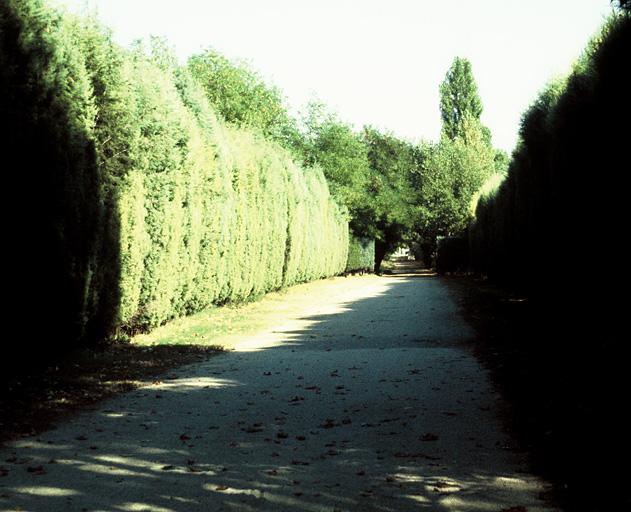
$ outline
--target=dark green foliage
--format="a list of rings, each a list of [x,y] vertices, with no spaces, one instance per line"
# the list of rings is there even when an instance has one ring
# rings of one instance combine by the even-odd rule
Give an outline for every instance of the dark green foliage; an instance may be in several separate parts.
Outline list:
[[[351,221],[365,227],[375,238],[375,271],[379,273],[381,263],[388,253],[393,252],[409,233],[414,219],[414,213],[418,197],[415,185],[420,179],[420,170],[422,162],[422,152],[416,147],[390,134],[383,134],[372,128],[366,126],[362,135],[367,148],[370,165],[370,173],[368,191],[372,199],[371,205],[359,216]]]
[[[456,272],[463,272],[467,270],[469,258],[469,243],[467,237],[463,236],[453,236],[449,237],[444,237],[439,239],[437,245],[436,266],[436,270],[439,275]]]
[[[628,121],[631,117],[628,70],[631,51],[631,16],[621,12],[610,19],[601,33],[592,41],[568,78],[550,85],[524,115],[521,130],[521,140],[511,162],[508,177],[496,194],[482,200],[478,208],[477,220],[471,231],[472,262],[475,269],[496,281],[519,289],[539,305],[547,325],[546,332],[532,336],[533,364],[539,364],[541,376],[549,384],[548,395],[542,399],[549,403],[557,426],[548,446],[549,452],[569,461],[575,472],[568,477],[579,493],[590,488],[623,489],[623,484],[582,472],[580,468],[597,464],[607,466],[615,464],[605,457],[606,462],[578,457],[573,444],[587,438],[602,440],[598,453],[617,454],[622,459],[629,455],[628,433],[619,431],[610,415],[627,397],[622,377],[626,372],[626,346],[622,336],[625,310],[619,297],[619,284],[611,272],[626,269],[626,253],[615,245],[628,224],[621,210],[626,202],[627,188],[621,184],[630,166]],[[582,503],[586,510],[613,509],[605,505],[599,492],[598,503]]]
[[[374,269],[375,259],[375,243],[374,239],[356,237],[351,234],[349,237],[349,250],[346,268],[346,272],[369,272]]]
[[[332,200],[322,171],[298,167],[288,152],[259,134],[263,126],[251,129],[230,127],[216,117],[203,89],[185,68],[179,69],[170,49],[161,39],[152,39],[147,57],[139,44],[133,53],[118,48],[95,20],[55,14],[38,0],[11,0],[0,4],[0,120],[5,162],[20,167],[9,173],[7,211],[15,221],[9,225],[11,279],[7,291],[12,300],[10,316],[23,332],[14,345],[44,359],[73,346],[146,329],[213,304],[247,300],[286,285],[345,272],[348,253],[348,221],[346,211]]]
[[[48,10],[37,0],[5,0],[0,5],[0,125],[7,194],[4,201],[8,232],[7,240],[8,278],[5,284],[5,295],[9,298],[7,316],[16,330],[6,340],[18,354],[16,358],[2,358],[15,369],[20,363],[34,364],[54,351],[59,341],[70,347],[86,336],[90,317],[101,291],[95,269],[100,261],[98,232],[104,217],[103,206],[106,193],[96,160],[92,133],[95,117],[91,88],[83,56],[70,37],[64,20]],[[111,254],[111,271],[116,274],[116,254]],[[29,359],[21,358],[27,351]]]
[[[361,239],[367,238],[374,240],[375,253],[373,257],[377,271],[382,259],[402,242],[411,227],[412,212],[417,199],[416,186],[420,179],[421,150],[391,134],[383,134],[367,126],[360,135],[354,133],[351,127],[339,120],[336,115],[328,113],[322,104],[316,102],[309,105],[309,110],[303,121],[304,133],[297,148],[306,165],[316,165],[322,168],[336,200],[348,208],[352,234]],[[350,252],[358,250],[351,244]]]

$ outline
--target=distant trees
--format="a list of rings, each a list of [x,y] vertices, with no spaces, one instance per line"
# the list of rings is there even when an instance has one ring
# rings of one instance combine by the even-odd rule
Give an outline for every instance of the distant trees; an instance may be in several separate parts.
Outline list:
[[[385,255],[407,238],[412,221],[412,210],[417,198],[415,190],[414,180],[419,180],[420,153],[415,146],[390,134],[384,134],[373,128],[366,127],[357,135],[348,124],[340,120],[338,116],[327,111],[325,106],[318,102],[311,102],[302,121],[302,135],[298,149],[306,165],[316,165],[322,168],[334,196],[349,209],[352,240],[375,239],[375,269],[379,271],[381,261]],[[362,242],[364,248],[351,247],[351,252],[365,254],[366,242]]]
[[[420,191],[415,217],[415,240],[421,250],[426,265],[431,265],[436,250],[438,238],[463,233],[473,218],[472,201],[484,182],[505,165],[504,155],[495,151],[490,144],[490,132],[481,123],[482,104],[478,94],[470,63],[465,59],[456,57],[440,87],[440,107],[443,123],[441,140],[436,144],[424,145],[425,156],[421,169]]]
[[[363,223],[364,229],[371,232],[375,238],[375,270],[379,271],[382,260],[389,253],[395,250],[400,243],[408,239],[412,228],[414,208],[418,198],[414,183],[420,179],[420,169],[422,154],[415,146],[388,133],[382,133],[372,127],[365,127],[361,136],[368,150],[368,157],[370,164],[370,174],[368,190],[371,201],[371,209],[355,220],[359,224]],[[367,225],[368,219],[372,222]]]
[[[478,94],[477,85],[474,79],[470,62],[466,58],[456,57],[439,88],[440,94],[440,110],[443,123],[442,134],[451,140],[465,136],[465,126],[470,123],[479,121],[483,110],[482,103]]]

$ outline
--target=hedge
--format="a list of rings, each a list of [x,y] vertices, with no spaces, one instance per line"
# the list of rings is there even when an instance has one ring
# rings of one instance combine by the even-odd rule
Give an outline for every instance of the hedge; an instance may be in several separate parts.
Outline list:
[[[349,246],[348,259],[346,267],[346,272],[371,272],[374,270],[375,260],[375,240],[370,238],[360,237],[356,237],[351,233],[349,236]]]
[[[628,121],[631,117],[629,66],[631,51],[631,14],[614,14],[590,44],[570,75],[549,85],[523,117],[519,143],[512,160],[507,177],[496,192],[480,199],[476,221],[470,231],[473,269],[513,292],[517,291],[528,314],[528,324],[510,340],[521,346],[504,348],[507,353],[520,353],[519,364],[537,379],[522,402],[521,418],[546,418],[545,434],[534,441],[541,446],[543,462],[552,474],[561,466],[563,473],[555,475],[572,491],[575,500],[567,510],[628,510],[631,500],[625,490],[625,475],[584,471],[588,467],[611,467],[631,454],[631,445],[625,424],[615,415],[621,404],[628,402],[628,344],[625,340],[627,307],[621,297],[628,259],[623,240],[629,226],[624,212],[628,194],[625,179],[630,169]],[[598,449],[587,453],[576,448],[587,439],[599,440]],[[511,368],[510,373],[519,379],[520,369]],[[598,489],[611,489],[605,496]]]
[[[8,166],[7,184],[12,192],[5,206],[15,220],[9,232],[11,277],[6,293],[14,299],[9,312],[17,324],[30,325],[23,352],[46,357],[63,349],[151,328],[172,318],[198,311],[212,304],[243,301],[285,286],[344,272],[348,253],[348,222],[346,210],[333,202],[321,169],[298,167],[287,151],[255,131],[230,127],[214,113],[202,89],[185,69],[171,66],[140,48],[123,51],[94,19],[76,17],[49,9],[39,0],[8,0],[0,5],[0,122],[6,147],[2,153]]]

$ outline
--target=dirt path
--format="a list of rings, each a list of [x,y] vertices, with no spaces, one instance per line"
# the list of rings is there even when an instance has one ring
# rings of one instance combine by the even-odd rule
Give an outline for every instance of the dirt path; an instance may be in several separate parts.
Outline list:
[[[546,487],[527,472],[523,458],[513,451],[496,418],[501,402],[491,388],[486,372],[462,345],[473,334],[458,316],[452,296],[436,277],[417,275],[340,278],[296,289],[275,298],[277,315],[270,317],[271,327],[251,336],[232,337],[225,341],[236,350],[173,372],[166,379],[104,403],[98,410],[86,413],[36,438],[15,442],[0,452],[0,510],[57,511],[342,511],[525,511],[550,510],[538,496]]]

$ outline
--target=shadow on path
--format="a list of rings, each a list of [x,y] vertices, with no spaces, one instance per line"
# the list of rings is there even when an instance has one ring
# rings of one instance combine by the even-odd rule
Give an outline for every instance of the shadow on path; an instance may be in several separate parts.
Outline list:
[[[33,440],[20,441],[0,453],[0,510],[155,511],[236,510],[331,511],[482,510],[496,511],[549,510],[538,497],[543,485],[527,473],[522,456],[513,452],[495,417],[500,402],[488,383],[487,374],[461,345],[473,333],[458,317],[453,299],[437,278],[416,274],[387,277],[366,299],[316,304],[318,311],[245,341],[236,351],[181,369],[169,378],[105,403],[102,407]]]

